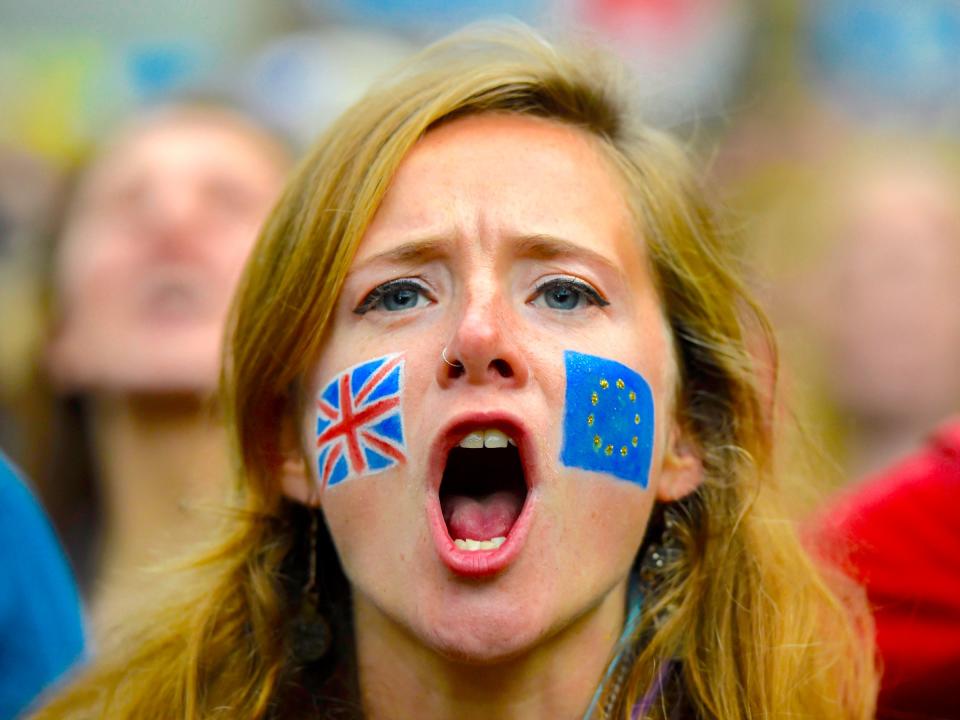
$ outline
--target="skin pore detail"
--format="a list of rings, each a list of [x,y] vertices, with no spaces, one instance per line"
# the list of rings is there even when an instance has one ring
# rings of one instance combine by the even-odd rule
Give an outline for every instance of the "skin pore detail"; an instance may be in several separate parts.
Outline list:
[[[320,489],[334,486],[349,478],[381,472],[406,461],[406,446],[402,423],[403,358],[402,354],[392,354],[357,364],[339,373],[323,387],[316,398],[316,464]]]
[[[561,463],[567,466],[602,472],[647,488],[654,433],[654,406],[649,384],[640,374],[615,361],[571,351],[565,351],[566,385]]]

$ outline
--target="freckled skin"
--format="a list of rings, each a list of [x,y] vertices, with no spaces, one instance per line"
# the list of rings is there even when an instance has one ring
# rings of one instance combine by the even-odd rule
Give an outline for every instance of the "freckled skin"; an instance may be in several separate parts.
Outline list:
[[[323,493],[322,507],[359,607],[382,627],[401,628],[395,637],[446,656],[485,664],[531,652],[590,612],[612,637],[622,621],[622,602],[603,602],[612,595],[623,598],[626,577],[642,538],[662,473],[673,372],[662,310],[614,170],[582,132],[544,120],[504,116],[480,116],[457,120],[428,133],[404,159],[378,212],[363,239],[333,317],[329,340],[313,374],[311,393],[355,362],[394,352],[405,353],[404,429],[410,458],[404,465],[372,476],[349,479]],[[500,574],[477,582],[458,578],[441,562],[427,526],[429,446],[449,418],[475,410],[502,410],[518,415],[532,434],[540,479],[529,500],[536,503],[529,535],[519,557]],[[564,350],[601,354],[640,372],[651,386],[655,407],[655,444],[648,488],[600,474],[559,464],[565,383]],[[586,304],[568,311],[547,306],[537,289],[545,279],[569,275],[590,284],[610,304],[604,307]],[[397,278],[413,278],[428,289],[415,307],[395,312],[379,307],[359,316],[354,311],[374,287]],[[578,250],[556,257],[534,257],[519,250],[518,236],[560,237]],[[440,251],[418,261],[382,262],[375,259],[405,243],[434,239]],[[455,375],[439,356],[444,346],[466,369]],[[305,442],[310,447],[315,419],[309,411],[303,419]]]

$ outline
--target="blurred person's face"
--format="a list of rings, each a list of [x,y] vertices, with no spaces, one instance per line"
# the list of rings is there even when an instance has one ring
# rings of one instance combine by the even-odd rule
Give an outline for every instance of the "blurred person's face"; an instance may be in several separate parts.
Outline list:
[[[279,192],[285,174],[285,160],[278,146],[226,113],[179,112],[175,110],[145,120],[123,133],[88,170],[73,202],[59,246],[55,272],[56,319],[49,355],[54,380],[64,389],[156,393],[178,392],[205,393],[213,390],[217,381],[223,326],[231,295],[260,225]]]
[[[422,644],[446,656],[478,661],[503,659],[531,649],[595,612],[622,619],[625,584],[657,496],[670,500],[691,490],[699,479],[699,460],[669,450],[678,438],[671,408],[677,373],[662,308],[617,175],[584,133],[552,122],[519,117],[481,116],[457,120],[428,133],[404,159],[354,258],[310,384],[302,430],[313,463],[306,486],[286,485],[289,495],[319,501],[353,591],[358,614],[374,637]],[[595,468],[629,464],[646,452],[648,463],[637,478]],[[602,356],[599,375],[570,362],[585,355]],[[380,386],[364,380],[376,366],[388,374]],[[612,416],[629,428],[621,443],[609,422]],[[650,405],[635,396],[645,381]],[[352,373],[343,371],[375,359],[384,359]]]
[[[877,422],[934,422],[955,409],[960,401],[960,207],[955,187],[944,174],[922,164],[905,162],[898,165],[886,165],[868,175],[861,175],[845,196],[839,236],[831,270],[825,322],[832,383],[840,402],[862,420]]]

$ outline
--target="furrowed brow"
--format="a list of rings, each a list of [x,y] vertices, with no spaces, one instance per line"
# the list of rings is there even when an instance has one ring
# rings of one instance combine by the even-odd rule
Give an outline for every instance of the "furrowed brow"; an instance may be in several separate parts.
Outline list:
[[[541,260],[552,260],[560,258],[568,258],[581,259],[619,274],[620,270],[612,260],[593,250],[568,240],[548,235],[538,234],[534,235],[519,236],[515,238],[516,245],[515,250],[518,255]]]
[[[415,267],[425,264],[440,257],[447,255],[446,245],[441,239],[425,239],[405,243],[386,251],[371,256],[363,260],[352,269],[350,274],[375,266],[392,266]]]

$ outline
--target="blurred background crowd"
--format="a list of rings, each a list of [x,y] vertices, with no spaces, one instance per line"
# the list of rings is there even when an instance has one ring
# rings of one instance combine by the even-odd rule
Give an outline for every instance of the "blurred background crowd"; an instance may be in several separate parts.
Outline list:
[[[634,90],[647,121],[681,135],[701,162],[718,200],[728,206],[749,279],[773,319],[783,355],[778,386],[795,426],[810,441],[784,463],[804,465],[818,493],[857,483],[910,451],[960,408],[960,5],[954,0],[254,0],[38,0],[0,0],[0,425],[0,446],[30,477],[69,554],[97,623],[123,603],[125,576],[191,538],[229,476],[226,445],[213,402],[221,328],[243,258],[295,159],[336,115],[407,54],[466,23],[510,15],[556,36],[596,43],[621,56],[635,77]],[[811,510],[812,496],[797,497],[798,516]]]
[[[798,411],[811,411],[818,435],[849,477],[874,470],[913,444],[956,407],[960,394],[960,309],[954,279],[960,264],[957,195],[960,178],[960,6],[950,0],[533,0],[314,0],[109,3],[96,0],[24,2],[0,0],[0,234],[0,300],[4,330],[0,339],[1,440],[6,451],[28,466],[35,465],[25,424],[32,398],[24,396],[42,354],[50,250],[75,171],[124,119],[146,107],[190,97],[224,102],[286,140],[294,156],[371,82],[421,45],[470,21],[509,14],[558,36],[573,36],[611,48],[631,67],[646,118],[685,136],[706,162],[722,200],[734,209],[748,262],[781,335]]]

